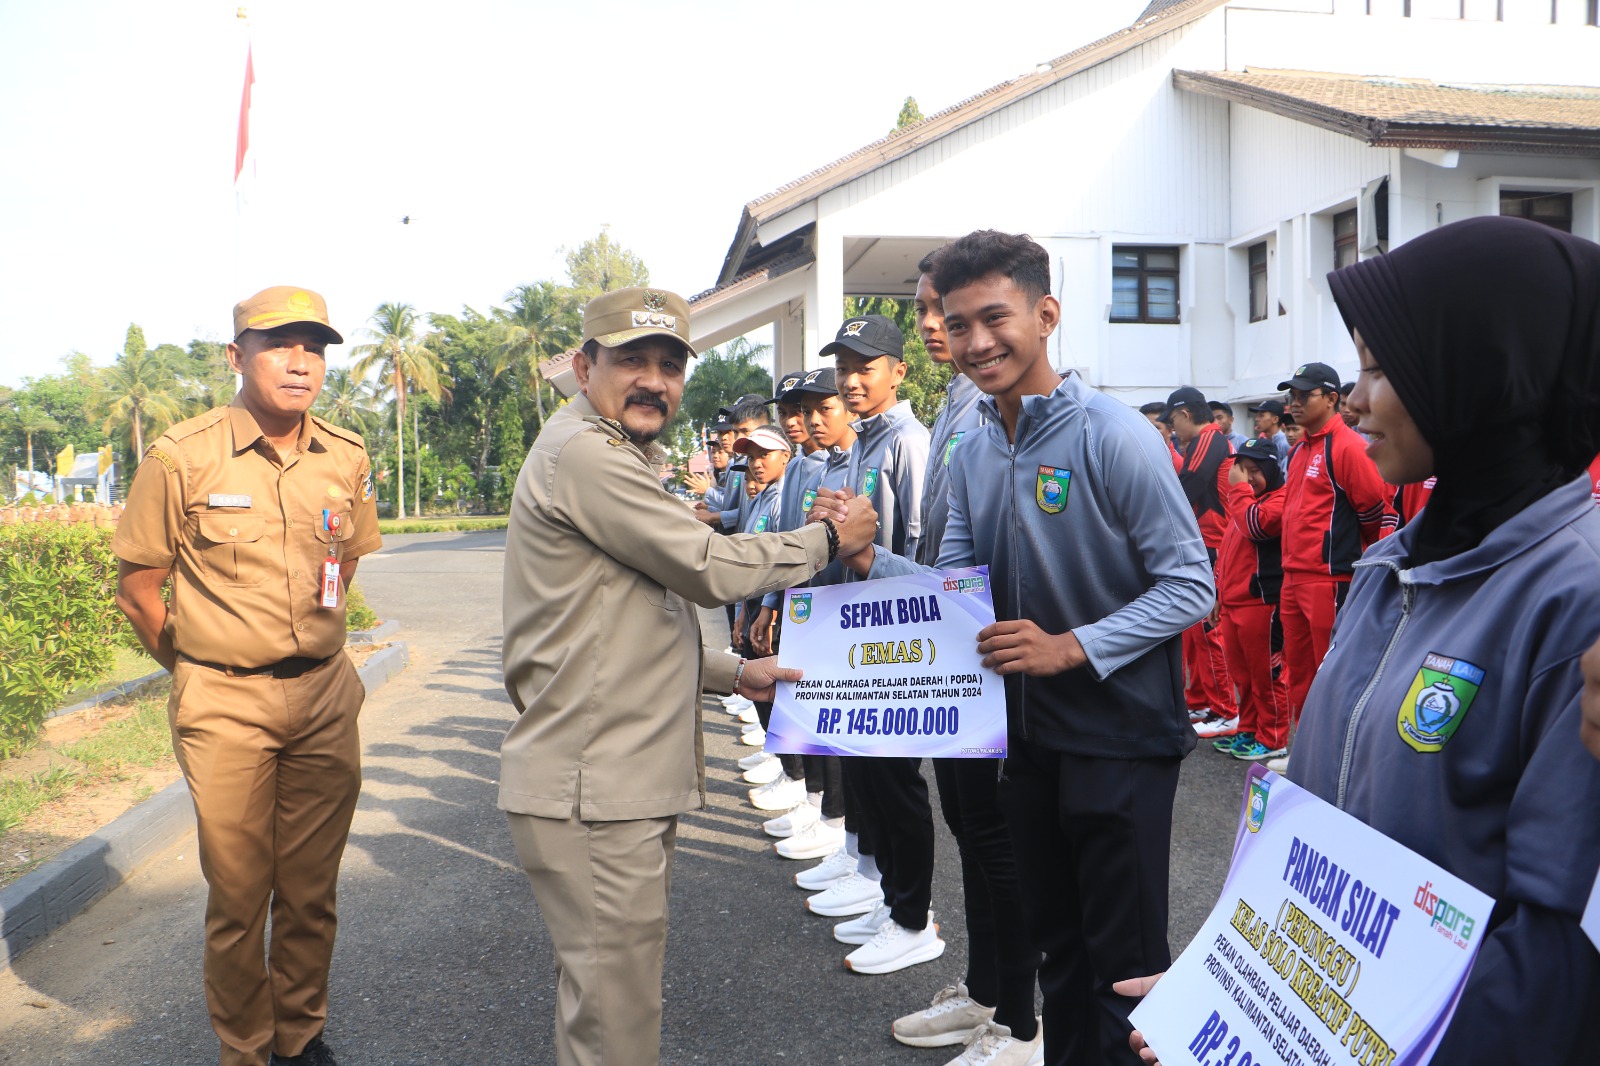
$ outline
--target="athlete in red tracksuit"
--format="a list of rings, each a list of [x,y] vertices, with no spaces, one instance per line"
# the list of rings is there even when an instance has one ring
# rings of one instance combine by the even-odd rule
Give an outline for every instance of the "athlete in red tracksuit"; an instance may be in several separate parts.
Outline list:
[[[1600,455],[1597,455],[1589,469],[1589,474],[1592,484],[1592,494],[1596,503],[1600,505]]]
[[[1214,568],[1228,521],[1218,488],[1219,470],[1232,452],[1232,445],[1213,420],[1214,416],[1201,391],[1188,386],[1173,391],[1162,413],[1163,421],[1172,425],[1184,447],[1179,480],[1194,511]],[[1207,618],[1183,633],[1182,646],[1186,677],[1186,701],[1191,713],[1209,709],[1209,715],[1190,714],[1201,737],[1233,736],[1238,710],[1222,636],[1215,621]]]
[[[1269,438],[1250,439],[1218,476],[1230,522],[1218,557],[1217,582],[1222,628],[1231,676],[1239,692],[1239,732],[1233,739],[1215,741],[1217,748],[1242,760],[1257,761],[1284,755],[1288,745],[1290,721],[1286,672],[1282,660],[1283,639],[1277,611],[1282,581],[1281,537],[1285,496],[1276,447]]]
[[[1337,414],[1338,374],[1324,363],[1303,364],[1280,388],[1290,390],[1290,411],[1306,433],[1292,452],[1286,481],[1282,544],[1284,579],[1280,602],[1293,719],[1297,719],[1316,671],[1326,653],[1337,610],[1342,605],[1355,561],[1367,546],[1396,529],[1397,517],[1391,503],[1395,489],[1385,483],[1365,451],[1365,442]]]

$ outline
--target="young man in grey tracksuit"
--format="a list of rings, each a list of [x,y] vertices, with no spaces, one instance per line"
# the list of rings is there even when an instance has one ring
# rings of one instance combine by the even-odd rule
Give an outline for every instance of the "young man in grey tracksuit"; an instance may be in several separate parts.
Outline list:
[[[1196,743],[1184,709],[1180,634],[1208,612],[1215,598],[1209,562],[1195,519],[1160,442],[1137,412],[1050,368],[1047,344],[1059,321],[1059,305],[1049,294],[1049,255],[1028,238],[980,230],[945,247],[934,264],[934,285],[943,295],[945,324],[958,365],[988,396],[981,405],[991,421],[964,439],[952,454],[949,518],[938,561],[939,568],[989,565],[998,621],[978,634],[986,664],[1006,676],[1010,735],[1001,794],[1019,869],[1024,910],[1043,963],[1045,1058],[1050,1065],[1139,1062],[1127,1043],[1133,1000],[1113,993],[1112,982],[1161,971],[1171,961],[1166,936],[1171,817],[1180,760]],[[926,568],[871,547],[848,561],[852,568],[879,578]]]

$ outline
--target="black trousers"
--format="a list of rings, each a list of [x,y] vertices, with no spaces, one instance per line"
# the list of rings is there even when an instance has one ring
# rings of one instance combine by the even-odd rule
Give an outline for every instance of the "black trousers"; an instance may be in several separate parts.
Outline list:
[[[801,759],[808,792],[822,792],[821,816],[826,819],[844,818],[846,813],[844,794],[843,774],[840,757],[828,755],[804,755]]]
[[[1024,916],[1016,859],[1000,800],[1000,765],[993,759],[933,759],[933,769],[943,817],[957,843],[960,858],[968,942],[966,985],[969,993],[979,1004],[996,1007],[995,1022],[1006,1025],[1020,1039],[1030,1039],[1035,1032],[1034,991],[1041,955],[1033,946]]]
[[[801,756],[792,754],[780,754],[778,758],[786,776],[793,780],[799,780],[805,777],[805,768]],[[758,720],[763,730],[769,729],[773,706],[772,702],[754,701],[758,716]]]
[[[1180,758],[1122,760],[1072,755],[1031,745],[1012,736],[1000,793],[1017,861],[1024,913],[1036,948],[1044,955],[1038,977],[1044,1004],[1045,1057],[1048,1066],[1097,1066],[1141,1061],[1128,1047],[1128,1015],[1138,1001],[1114,994],[1112,982],[1164,972],[1172,962],[1167,938],[1170,837]]]
[[[934,857],[934,835],[928,787],[920,771],[920,758],[851,757],[843,759],[846,793],[859,806],[861,850],[873,856],[880,871],[885,900],[896,923],[912,931],[926,928],[931,900]]]

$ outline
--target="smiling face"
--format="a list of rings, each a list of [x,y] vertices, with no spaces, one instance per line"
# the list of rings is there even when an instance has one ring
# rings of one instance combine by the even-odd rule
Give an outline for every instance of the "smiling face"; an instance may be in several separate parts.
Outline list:
[[[943,295],[944,323],[956,367],[979,386],[982,391],[1013,407],[1020,407],[1021,396],[1051,392],[1060,380],[1048,360],[1047,342],[1059,319],[1059,306],[1053,296],[1045,295],[1034,300],[1008,276],[994,272]]]
[[[271,330],[246,330],[237,341],[226,346],[229,364],[243,378],[239,397],[266,433],[276,433],[299,423],[320,392],[326,372],[326,344],[319,330],[291,324]]]
[[[1260,496],[1267,490],[1267,479],[1260,463],[1253,459],[1241,458],[1236,460],[1245,474],[1247,482],[1255,495]]]
[[[804,414],[800,403],[777,403],[778,422],[787,439],[797,448],[811,444],[810,437],[805,425]]]
[[[940,364],[949,364],[952,360],[945,329],[941,295],[933,288],[931,276],[925,273],[919,277],[914,297],[916,325],[926,350],[933,361]]]
[[[684,386],[688,357],[682,345],[659,336],[648,336],[613,349],[599,345],[594,357],[579,355],[572,363],[580,386],[599,415],[619,423],[634,443],[644,445],[656,439],[677,411]]]
[[[856,418],[868,418],[888,410],[897,402],[897,390],[906,373],[906,367],[902,360],[885,355],[869,356],[847,351],[838,353],[835,358],[836,381],[840,396],[849,412]]]
[[[1352,333],[1360,361],[1360,375],[1349,399],[1349,409],[1356,414],[1359,429],[1370,437],[1366,450],[1386,482],[1393,485],[1416,483],[1425,480],[1434,473],[1434,452],[1401,401],[1378,361],[1357,330]]]

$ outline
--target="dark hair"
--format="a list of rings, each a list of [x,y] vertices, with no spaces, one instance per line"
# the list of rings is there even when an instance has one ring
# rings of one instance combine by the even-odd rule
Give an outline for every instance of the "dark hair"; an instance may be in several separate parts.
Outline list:
[[[1001,274],[1008,278],[1034,302],[1050,292],[1050,266],[1048,252],[1026,234],[1008,234],[993,230],[977,230],[945,245],[934,254],[932,269],[934,287],[942,294],[947,294],[991,274]]]
[[[1173,410],[1184,410],[1195,424],[1200,425],[1215,422],[1215,412],[1211,406],[1198,407],[1192,404],[1183,404]]]
[[[582,343],[581,350],[583,354],[591,363],[597,358],[600,345],[597,339],[590,339]]]
[[[1139,408],[1139,412],[1144,415],[1155,413],[1159,414],[1166,406],[1164,402],[1158,400],[1149,402],[1143,405]]]
[[[765,403],[753,399],[736,404],[729,409],[729,422],[736,424],[753,421],[759,424],[771,424],[770,413]]]
[[[919,274],[931,274],[934,269],[936,258],[943,247],[942,246],[925,254],[918,262],[917,267]]]

